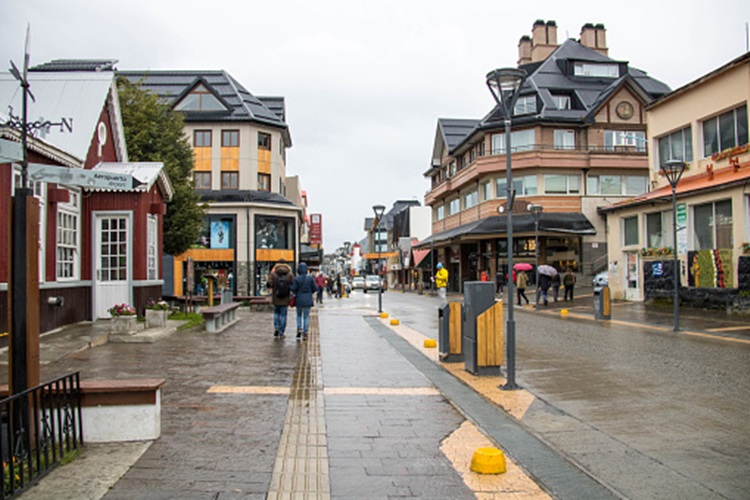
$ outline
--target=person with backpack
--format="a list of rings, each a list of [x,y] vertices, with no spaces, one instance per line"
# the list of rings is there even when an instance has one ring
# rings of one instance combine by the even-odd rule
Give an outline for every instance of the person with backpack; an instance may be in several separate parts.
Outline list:
[[[291,286],[293,279],[291,269],[286,263],[285,259],[282,258],[274,267],[271,272],[267,286],[271,291],[272,303],[274,307],[274,337],[278,338],[284,337],[287,320],[287,313],[291,297]]]
[[[290,288],[295,297],[295,306],[297,310],[297,339],[307,340],[309,324],[310,309],[314,304],[313,295],[317,290],[317,286],[313,277],[308,274],[308,267],[305,262],[301,262],[298,266],[297,271],[297,275],[293,281]]]
[[[564,288],[564,300],[567,301],[570,296],[570,300],[573,300],[574,291],[574,287],[576,282],[576,277],[570,268],[567,268],[562,280]]]

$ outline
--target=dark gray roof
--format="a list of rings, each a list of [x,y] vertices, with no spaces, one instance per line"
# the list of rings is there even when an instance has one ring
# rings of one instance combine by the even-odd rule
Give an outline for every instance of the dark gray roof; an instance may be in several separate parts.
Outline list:
[[[104,71],[115,71],[115,65],[118,61],[114,59],[57,59],[30,68],[29,71],[46,72],[81,72]]]
[[[670,89],[667,85],[649,76],[643,71],[629,66],[628,62],[615,60],[584,46],[578,41],[570,39],[564,42],[548,57],[543,61],[520,66],[528,75],[520,92],[520,96],[537,96],[537,113],[528,115],[514,116],[514,124],[528,124],[542,122],[558,122],[573,125],[583,125],[590,121],[600,106],[619,89],[627,84],[646,104],[669,93]],[[475,132],[487,128],[496,128],[503,118],[501,110],[497,106],[471,130],[453,128],[452,144],[448,147],[451,153],[465,144]],[[593,62],[617,64],[620,69],[620,75],[616,78],[574,76],[573,67],[576,62]],[[574,110],[558,110],[554,104],[553,96],[559,94],[571,96]],[[456,142],[456,138],[462,131],[465,135]]]
[[[284,97],[270,96],[258,96],[258,99],[269,109],[273,112],[283,121],[285,121],[285,104]]]
[[[294,203],[281,195],[277,193],[263,191],[247,190],[196,190],[201,202],[249,203],[267,203],[291,206],[294,207]]]
[[[450,150],[462,141],[468,134],[472,132],[480,120],[476,119],[456,119],[440,118],[438,121],[438,126],[444,142],[449,151]]]
[[[178,71],[117,71],[118,75],[126,78],[133,83],[139,83],[143,89],[154,93],[170,106],[175,106],[183,96],[199,83],[204,84],[219,100],[230,108],[226,111],[210,112],[185,112],[185,122],[211,122],[215,121],[236,122],[252,121],[283,129],[288,146],[292,146],[288,131],[288,127],[284,120],[285,112],[283,98],[277,97],[260,99],[249,92],[227,72],[220,70],[200,71],[196,70]],[[270,103],[273,109],[265,104]]]
[[[505,234],[507,230],[507,215],[497,215],[471,222],[443,232],[434,234],[418,243],[417,247],[423,247],[428,245],[447,241],[464,236],[479,236],[494,237]],[[570,234],[587,235],[597,234],[595,228],[583,214],[579,213],[542,213],[539,222],[539,232]],[[533,234],[535,230],[535,222],[532,214],[527,213],[517,214],[513,213],[513,226],[514,234],[523,233]]]

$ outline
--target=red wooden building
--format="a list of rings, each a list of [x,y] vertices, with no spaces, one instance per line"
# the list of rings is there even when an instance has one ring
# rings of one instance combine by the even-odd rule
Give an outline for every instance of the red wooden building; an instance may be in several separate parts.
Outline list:
[[[142,312],[147,299],[160,299],[163,280],[161,258],[163,245],[162,228],[165,205],[172,198],[172,187],[161,163],[128,163],[127,154],[114,75],[110,68],[95,65],[104,61],[92,61],[67,71],[30,72],[28,78],[35,101],[29,100],[27,121],[36,124],[31,131],[27,153],[28,163],[48,165],[106,173],[131,175],[142,184],[132,189],[103,189],[90,184],[55,184],[43,175],[29,175],[30,186],[40,207],[39,243],[40,331],[45,332],[67,324],[109,317],[108,308],[126,302]],[[11,126],[21,114],[21,88],[10,74],[0,74],[0,138],[19,142],[20,132]],[[11,222],[9,212],[11,198],[21,182],[21,165],[0,158],[0,227],[8,228]],[[7,331],[9,256],[7,229],[0,238],[0,332]]]

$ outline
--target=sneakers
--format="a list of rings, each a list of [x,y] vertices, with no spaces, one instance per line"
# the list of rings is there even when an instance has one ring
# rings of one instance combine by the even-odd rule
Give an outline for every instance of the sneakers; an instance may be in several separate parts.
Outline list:
[[[299,339],[302,337],[302,330],[300,329],[297,330],[297,334],[296,338]]]
[[[277,328],[274,332],[274,337],[278,337],[282,336],[282,335],[278,329]]]

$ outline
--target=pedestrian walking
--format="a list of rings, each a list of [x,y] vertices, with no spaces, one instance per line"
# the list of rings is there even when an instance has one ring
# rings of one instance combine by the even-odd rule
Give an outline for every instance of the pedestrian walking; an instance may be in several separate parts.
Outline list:
[[[338,273],[334,281],[334,294],[335,298],[340,298],[341,296],[341,275],[342,274]]]
[[[435,278],[435,284],[438,291],[438,295],[441,300],[442,304],[447,303],[447,285],[449,277],[448,271],[443,267],[442,263],[437,263],[437,272]]]
[[[564,300],[567,301],[569,297],[572,302],[574,295],[574,288],[576,281],[576,276],[568,266],[564,275],[562,281],[564,288]]]
[[[531,303],[525,293],[526,288],[528,284],[528,276],[525,271],[519,271],[517,274],[514,270],[513,273],[517,276],[515,281],[516,285],[518,305],[520,306],[522,305],[521,298],[525,299],[526,303],[527,304]],[[510,299],[512,300],[512,296]]]
[[[502,272],[498,271],[496,274],[496,293],[499,295],[503,293],[504,287],[506,283],[506,277]]]
[[[536,298],[536,304],[538,307],[541,298],[545,306],[548,305],[548,292],[551,285],[551,277],[545,274],[539,274],[538,278]]]
[[[323,294],[326,287],[326,278],[321,270],[315,277],[315,282],[317,289],[316,301],[319,305],[323,303]]]
[[[554,302],[558,302],[559,293],[559,289],[561,285],[561,281],[560,276],[559,274],[555,274],[551,279],[551,284],[553,299]]]
[[[307,340],[310,310],[314,304],[313,299],[313,295],[317,290],[314,278],[308,274],[308,267],[305,262],[301,262],[298,266],[297,271],[297,275],[291,285],[290,289],[295,297],[295,306],[297,310],[297,339],[301,339]]]
[[[285,333],[287,318],[288,307],[291,299],[291,285],[294,278],[292,274],[291,269],[286,263],[285,259],[280,259],[271,272],[266,287],[270,289],[274,311],[274,337],[283,337]]]

